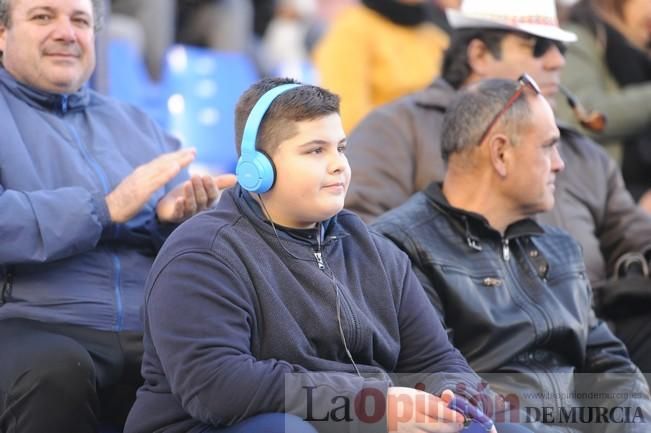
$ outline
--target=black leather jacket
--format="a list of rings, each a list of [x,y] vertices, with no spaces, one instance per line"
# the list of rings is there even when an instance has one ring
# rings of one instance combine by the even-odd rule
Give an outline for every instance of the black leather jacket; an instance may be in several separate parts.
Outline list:
[[[595,315],[591,307],[591,291],[579,245],[562,230],[551,226],[542,226],[530,219],[521,220],[509,226],[503,236],[491,227],[486,219],[479,215],[451,207],[443,195],[438,184],[433,183],[401,206],[382,216],[372,225],[395,243],[409,255],[420,280],[441,317],[452,341],[478,373],[502,373],[486,376],[493,389],[502,393],[515,393],[523,404],[528,391],[549,393],[553,397],[546,404],[559,407],[569,404],[559,398],[574,393],[576,373],[622,373],[619,381],[604,381],[603,391],[609,392],[639,390],[641,399],[634,404],[649,410],[649,394],[646,382],[629,358],[623,345]],[[638,426],[629,426],[612,431],[637,431]],[[599,390],[599,385],[590,384],[590,391]],[[584,380],[594,380],[596,376],[585,375]],[[649,424],[639,431],[651,431]]]

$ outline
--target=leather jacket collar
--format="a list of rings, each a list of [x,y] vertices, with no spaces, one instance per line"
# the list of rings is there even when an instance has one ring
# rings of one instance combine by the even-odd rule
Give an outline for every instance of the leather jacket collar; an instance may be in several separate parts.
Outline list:
[[[538,236],[543,234],[544,230],[537,222],[532,219],[528,218],[517,221],[511,224],[507,227],[503,236],[489,224],[488,220],[482,215],[451,206],[447,199],[442,192],[442,184],[433,182],[424,190],[424,194],[428,197],[432,205],[447,215],[457,228],[462,231],[469,245],[474,249],[481,249],[481,239],[489,238],[510,240],[515,238],[527,236]]]

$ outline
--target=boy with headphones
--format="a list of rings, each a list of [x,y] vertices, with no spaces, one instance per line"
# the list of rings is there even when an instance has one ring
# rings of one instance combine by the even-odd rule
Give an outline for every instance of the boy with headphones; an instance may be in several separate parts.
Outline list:
[[[369,230],[355,214],[342,210],[351,172],[345,155],[346,141],[339,114],[339,97],[319,87],[299,84],[289,79],[264,79],[245,92],[236,106],[236,136],[241,138],[237,186],[223,193],[218,206],[186,222],[173,233],[155,261],[146,286],[143,374],[145,381],[127,422],[126,433],[163,432],[257,432],[372,431],[406,431],[418,423],[433,432],[457,432],[463,428],[464,417],[447,407],[454,389],[467,399],[477,395],[480,380],[450,343],[406,256],[387,240]],[[434,394],[397,385],[386,373],[446,373],[427,376],[426,389]],[[363,406],[371,400],[376,410]],[[495,431],[489,421],[486,431]]]

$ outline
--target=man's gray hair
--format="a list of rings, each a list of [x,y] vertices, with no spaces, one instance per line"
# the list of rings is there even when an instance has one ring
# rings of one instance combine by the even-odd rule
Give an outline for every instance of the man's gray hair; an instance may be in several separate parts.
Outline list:
[[[479,82],[459,92],[455,99],[447,109],[444,117],[442,126],[441,149],[443,160],[447,163],[451,154],[460,154],[471,150],[479,146],[479,141],[493,119],[503,108],[518,89],[519,83],[515,81],[502,79],[488,79]],[[504,113],[493,127],[493,131],[500,127],[513,142],[517,143],[520,130],[529,124],[530,109],[524,91],[511,107]]]
[[[93,25],[96,32],[100,30],[103,24],[104,18],[104,9],[105,0],[91,0],[92,8],[93,9],[94,21]],[[7,28],[11,26],[11,3],[16,0],[0,0],[0,25],[1,25]]]

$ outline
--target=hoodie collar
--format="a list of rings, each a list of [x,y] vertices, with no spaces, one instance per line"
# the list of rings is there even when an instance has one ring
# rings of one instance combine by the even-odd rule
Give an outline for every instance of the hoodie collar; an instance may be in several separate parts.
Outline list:
[[[0,83],[6,87],[10,93],[35,108],[64,114],[69,111],[76,111],[84,109],[89,103],[90,99],[90,90],[84,85],[79,91],[68,94],[59,94],[47,92],[31,87],[18,81],[5,69],[0,66]]]
[[[469,243],[476,242],[480,239],[487,236],[506,239],[510,239],[527,236],[537,236],[544,234],[544,229],[536,222],[533,219],[527,218],[514,222],[507,227],[503,236],[489,224],[488,220],[483,215],[458,208],[452,206],[442,192],[442,184],[433,182],[423,191],[434,207],[438,208],[444,214],[454,221],[456,225],[463,229]]]
[[[317,243],[325,244],[328,239],[340,237],[345,233],[337,223],[337,215],[321,222],[316,228],[304,229],[289,228],[276,223],[272,226],[259,203],[246,191],[238,184],[233,188],[233,193],[232,198],[245,216],[251,220],[256,226],[261,227],[270,234],[275,235],[274,231],[284,238],[307,242],[312,244]]]

